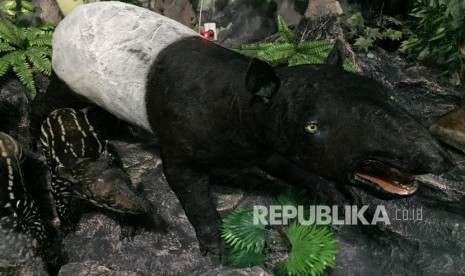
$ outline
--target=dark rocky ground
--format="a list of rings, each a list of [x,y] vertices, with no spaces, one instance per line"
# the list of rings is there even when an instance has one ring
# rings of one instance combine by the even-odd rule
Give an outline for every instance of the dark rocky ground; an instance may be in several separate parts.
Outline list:
[[[65,249],[70,261],[60,269],[59,275],[264,275],[271,274],[271,267],[260,268],[234,269],[222,267],[217,259],[201,256],[193,229],[189,224],[177,199],[169,188],[163,175],[162,166],[156,146],[147,142],[113,141],[133,182],[153,204],[166,223],[166,230],[144,228],[131,240],[120,240],[120,225],[110,216],[103,214],[96,209],[83,215],[75,231],[64,238]],[[440,176],[426,175],[419,177],[423,184],[416,195],[408,198],[392,200],[382,200],[355,188],[350,188],[349,193],[356,204],[373,206],[385,205],[390,217],[395,217],[396,210],[422,210],[422,220],[393,220],[391,225],[371,226],[341,226],[337,232],[337,243],[340,249],[335,270],[328,271],[328,275],[465,275],[465,156],[452,148],[448,148],[453,157],[454,167],[451,171]],[[362,74],[370,76],[392,88],[392,98],[407,109],[425,126],[429,126],[440,116],[450,110],[463,106],[465,87],[453,87],[446,81],[436,82],[436,72],[414,63],[408,63],[397,56],[379,49],[356,57]],[[233,188],[229,186],[214,186],[213,190],[218,202],[218,208],[223,215],[236,207],[270,203],[276,186],[281,185],[279,181],[261,175],[255,170],[249,170],[228,179],[229,184],[241,184],[248,189]],[[40,258],[32,255],[30,238],[4,229],[0,229],[0,275],[46,275]],[[333,184],[311,176],[297,170],[296,174],[301,181],[308,184],[310,193],[319,197],[329,204],[349,204],[351,200],[336,189]],[[18,87],[18,83],[14,82],[1,86],[0,101],[10,100],[13,94],[11,86]]]

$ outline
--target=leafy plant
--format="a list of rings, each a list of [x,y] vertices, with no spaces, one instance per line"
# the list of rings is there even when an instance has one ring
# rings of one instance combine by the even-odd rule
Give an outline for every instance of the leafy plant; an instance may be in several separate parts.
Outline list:
[[[386,16],[380,16],[372,22],[369,23],[373,25],[373,27],[367,26],[365,20],[361,14],[362,13],[355,13],[351,14],[345,14],[339,17],[338,22],[340,24],[346,29],[346,35],[349,40],[353,42],[353,44],[358,51],[364,51],[366,52],[371,48],[377,44],[387,40],[395,42],[399,42],[403,36],[402,31],[398,30],[403,28],[403,23],[394,17]]]
[[[439,64],[447,67],[449,73],[460,72],[465,72],[465,50],[461,51],[465,45],[465,1],[461,0],[416,0],[414,4],[414,8],[411,14],[412,18],[412,23],[414,32],[411,32],[409,37],[401,44],[401,51],[408,53],[410,57],[415,57],[419,59],[431,59],[435,61]]]
[[[22,83],[34,94],[36,91],[34,81],[33,74],[38,71],[47,75],[51,75],[51,61],[50,63],[52,33],[55,28],[51,25],[43,25],[39,27],[22,27],[12,24],[8,24],[0,21],[0,77],[4,76],[11,69]]]
[[[329,228],[315,225],[306,226],[294,223],[288,228],[288,235],[289,241],[292,247],[287,259],[285,262],[278,263],[274,268],[275,273],[277,276],[292,275],[322,275],[326,267],[335,267],[335,257],[337,253],[337,249],[333,239],[332,232]]]
[[[266,232],[265,225],[259,223],[254,225],[253,216],[253,211],[250,209],[237,209],[228,216],[228,217],[224,219],[222,227],[223,231],[222,237],[224,238],[228,245],[236,249],[246,249],[247,251],[258,252],[262,251],[265,246],[265,240]]]
[[[333,232],[329,227],[313,225],[307,226],[293,222],[285,234],[282,226],[278,226],[277,231],[282,234],[281,238],[285,244],[289,246],[288,258],[283,262],[278,263],[274,268],[276,275],[322,275],[326,267],[335,267],[335,257],[337,253],[337,249],[333,237]],[[222,229],[222,236],[225,240],[228,247],[226,250],[223,261],[224,265],[235,267],[243,267],[259,265],[264,265],[267,257],[265,253],[268,245],[273,242],[267,240],[269,230],[262,224],[254,224],[253,219],[253,210],[249,209],[237,209],[224,219]],[[294,188],[290,188],[279,194],[274,203],[280,205],[308,205],[310,201],[303,191]]]
[[[20,14],[27,15],[33,15],[35,9],[33,5],[29,2],[25,0],[20,1],[10,0],[4,0],[0,2],[0,11],[4,14],[11,20],[15,19],[16,16]]]
[[[326,41],[311,41],[299,42],[297,41],[293,32],[287,25],[282,17],[278,16],[277,24],[280,36],[279,41],[275,43],[259,43],[243,45],[236,49],[237,52],[250,57],[256,57],[266,61],[275,66],[283,64],[287,64],[289,66],[294,66],[304,64],[323,64],[333,46],[333,43]],[[355,72],[355,68],[348,60],[344,60],[344,68],[349,71]]]

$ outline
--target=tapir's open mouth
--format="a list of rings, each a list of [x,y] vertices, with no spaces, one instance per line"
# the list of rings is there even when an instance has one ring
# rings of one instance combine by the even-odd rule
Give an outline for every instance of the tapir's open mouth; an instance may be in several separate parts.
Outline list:
[[[405,196],[413,194],[418,188],[419,184],[415,179],[415,175],[407,173],[405,173],[382,162],[378,161],[367,160],[356,165],[354,172],[354,182],[360,182],[382,192],[394,195]]]

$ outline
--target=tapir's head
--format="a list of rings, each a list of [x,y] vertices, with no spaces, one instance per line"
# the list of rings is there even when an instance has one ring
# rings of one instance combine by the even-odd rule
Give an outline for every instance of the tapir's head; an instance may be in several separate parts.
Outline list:
[[[95,205],[100,207],[122,213],[140,214],[149,212],[152,208],[150,202],[137,194],[131,187],[131,182],[129,176],[121,169],[113,165],[113,158],[110,153],[104,152],[99,158],[95,160],[87,158],[81,158],[77,161],[75,166],[68,173],[62,169],[59,173],[61,178],[67,179],[74,184],[74,191],[77,196],[89,201]]]
[[[387,89],[372,79],[346,72],[340,67],[329,64],[322,65],[306,65],[277,69],[276,77],[264,77],[272,71],[265,73],[261,67],[261,77],[254,80],[262,81],[261,91],[256,90],[255,97],[259,97],[260,93],[269,96],[264,99],[271,113],[267,120],[269,141],[276,151],[304,169],[328,179],[372,188],[385,195],[410,195],[416,191],[418,184],[415,180],[415,175],[427,173],[439,174],[445,170],[449,161],[448,155],[426,129],[415,120],[402,108],[389,98]],[[251,81],[252,63],[247,80]],[[280,81],[272,85],[277,79]]]

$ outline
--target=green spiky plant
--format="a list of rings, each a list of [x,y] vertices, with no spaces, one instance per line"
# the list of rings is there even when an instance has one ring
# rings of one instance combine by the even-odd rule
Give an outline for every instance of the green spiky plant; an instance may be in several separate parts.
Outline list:
[[[293,66],[305,64],[323,64],[333,46],[333,43],[326,41],[312,41],[298,42],[292,30],[286,24],[282,16],[278,16],[277,24],[280,36],[279,41],[274,43],[258,43],[243,45],[235,49],[237,52],[250,57],[256,57],[266,61],[275,66],[285,64],[289,66]],[[354,72],[356,71],[353,65],[346,59],[344,62],[344,68],[349,71]]]
[[[289,246],[288,251],[288,258],[283,262],[277,263],[274,269],[276,275],[322,275],[326,267],[335,267],[335,257],[337,253],[337,249],[333,237],[333,231],[329,227],[313,225],[307,226],[292,222],[287,232],[283,231],[283,227],[279,226],[277,230],[282,234],[283,242]],[[266,253],[269,235],[269,230],[262,223],[254,224],[253,219],[253,209],[237,209],[224,219],[222,227],[222,236],[225,240],[228,247],[224,255],[223,263],[228,266],[235,267],[261,266],[265,264],[267,257]],[[301,205],[308,206],[310,201],[306,194],[300,190],[293,188],[289,188],[277,196],[275,203],[277,205],[291,205],[296,206]]]
[[[337,248],[334,242],[331,229],[330,231],[328,227],[323,227],[315,225],[301,225],[295,222],[288,228],[287,236],[291,245],[291,249],[286,260],[286,261],[278,263],[273,270],[277,276],[296,275],[323,275],[324,270],[328,267],[335,267],[335,256],[337,253]]]
[[[37,27],[22,27],[0,21],[0,78],[11,70],[15,73],[18,78],[31,92],[34,95],[36,91],[33,75],[36,72],[40,72],[46,75],[51,75],[51,43],[54,26],[48,24]]]

